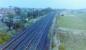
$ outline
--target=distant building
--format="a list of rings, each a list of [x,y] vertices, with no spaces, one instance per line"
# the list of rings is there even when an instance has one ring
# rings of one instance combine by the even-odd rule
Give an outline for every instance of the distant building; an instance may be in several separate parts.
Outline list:
[[[20,16],[15,16],[13,19],[14,24],[15,23],[18,22],[22,20],[22,17]]]
[[[2,16],[4,15],[0,14],[0,20],[4,17]]]

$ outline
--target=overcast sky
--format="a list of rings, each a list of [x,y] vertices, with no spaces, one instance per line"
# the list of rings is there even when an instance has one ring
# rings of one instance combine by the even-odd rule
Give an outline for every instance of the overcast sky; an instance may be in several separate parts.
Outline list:
[[[44,8],[48,7],[57,8],[61,8],[74,9],[79,9],[86,8],[86,0],[0,0],[0,7],[4,7],[13,6],[22,7],[35,8]]]

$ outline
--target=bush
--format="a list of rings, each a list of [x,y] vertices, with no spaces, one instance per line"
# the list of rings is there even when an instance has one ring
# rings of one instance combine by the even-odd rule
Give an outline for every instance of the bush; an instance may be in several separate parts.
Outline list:
[[[10,35],[3,33],[0,32],[0,44],[2,44],[9,40],[11,37]]]
[[[65,50],[64,43],[63,43],[59,46],[59,50]]]

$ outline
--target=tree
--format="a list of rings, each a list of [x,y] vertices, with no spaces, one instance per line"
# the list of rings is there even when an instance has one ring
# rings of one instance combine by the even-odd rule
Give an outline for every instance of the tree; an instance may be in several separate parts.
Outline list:
[[[3,23],[8,27],[8,31],[12,30],[14,24],[13,21],[14,14],[13,14],[9,12],[8,11],[7,16],[6,14],[2,20]]]

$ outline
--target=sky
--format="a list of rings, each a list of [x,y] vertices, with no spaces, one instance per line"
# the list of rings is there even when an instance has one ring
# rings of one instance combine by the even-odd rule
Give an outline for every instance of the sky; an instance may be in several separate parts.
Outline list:
[[[66,9],[81,9],[86,8],[86,0],[0,0],[0,7],[6,7],[11,6],[16,7],[14,6],[19,7],[33,8],[45,8],[49,7],[53,8]]]

